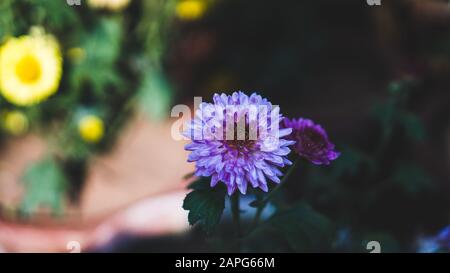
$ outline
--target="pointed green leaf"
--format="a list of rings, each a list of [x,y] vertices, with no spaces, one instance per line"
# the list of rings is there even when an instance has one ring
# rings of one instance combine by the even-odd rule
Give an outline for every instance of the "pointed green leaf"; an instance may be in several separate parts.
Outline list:
[[[74,69],[71,75],[71,85],[78,91],[86,84],[90,84],[97,95],[107,94],[105,89],[108,84],[115,85],[121,85],[122,81],[115,67],[116,62],[120,56],[121,42],[123,33],[121,21],[117,18],[111,18],[100,20],[98,24],[94,26],[93,30],[84,37],[81,47],[85,52],[86,57],[78,63],[74,65]]]
[[[392,177],[392,181],[398,185],[407,193],[411,195],[416,195],[424,191],[432,189],[434,187],[433,180],[430,176],[417,166],[407,163],[401,163],[396,169]]]
[[[220,184],[213,188],[209,187],[209,179],[200,179],[192,184],[190,187],[194,190],[188,194],[184,200],[183,209],[187,210],[189,211],[188,218],[190,224],[193,225],[199,223],[204,230],[209,234],[214,231],[215,228],[220,221],[225,205],[225,200],[226,192],[224,187]]]
[[[159,70],[149,68],[143,76],[144,77],[142,81],[141,86],[138,92],[138,102],[141,109],[152,119],[156,120],[160,120],[166,118],[170,112],[170,105],[172,101],[173,93],[169,83],[163,74]]]
[[[55,214],[60,214],[62,211],[64,196],[67,185],[67,181],[63,172],[54,160],[48,158],[35,163],[26,169],[25,173],[22,179],[26,189],[24,197],[21,204],[21,211],[25,214],[32,214],[42,207],[50,207]]]
[[[246,240],[252,245],[259,251],[261,246],[260,241],[267,242],[266,246],[268,251],[277,250],[282,252],[291,251],[297,252],[318,251],[326,249],[330,249],[334,238],[334,228],[331,222],[324,216],[314,210],[305,203],[299,203],[293,207],[276,213],[265,222],[260,224],[256,229]]]
[[[416,141],[420,141],[424,139],[426,132],[425,134],[425,129],[423,124],[421,120],[415,115],[411,113],[402,113],[399,117],[399,121],[403,127],[406,133],[409,138]]]

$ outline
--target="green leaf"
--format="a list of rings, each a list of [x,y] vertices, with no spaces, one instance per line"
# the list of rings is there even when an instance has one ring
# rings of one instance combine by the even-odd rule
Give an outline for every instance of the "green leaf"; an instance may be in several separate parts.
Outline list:
[[[287,210],[278,212],[265,222],[261,224],[256,229],[246,240],[254,247],[256,242],[255,250],[266,251],[260,248],[262,244],[258,242],[266,242],[267,251],[277,250],[282,252],[289,251],[299,252],[318,251],[326,249],[330,249],[334,238],[334,228],[331,222],[324,216],[314,210],[308,205],[302,202]]]
[[[225,205],[225,200],[226,192],[224,186],[220,184],[213,188],[209,187],[209,179],[199,179],[189,186],[194,190],[188,194],[184,200],[182,208],[189,211],[188,218],[190,225],[193,225],[197,223],[209,234],[213,232],[215,228],[220,221]]]
[[[357,174],[360,169],[362,164],[366,163],[367,159],[367,156],[361,152],[353,148],[343,146],[341,150],[341,156],[337,161],[333,163],[332,169],[334,179],[339,178],[345,174],[349,174],[353,176]]]
[[[382,132],[382,138],[386,139],[390,138],[393,132],[394,126],[395,124],[397,111],[398,111],[395,99],[391,98],[386,102],[376,104],[372,112],[373,115],[377,120],[380,124]]]
[[[202,177],[193,182],[188,186],[188,189],[197,190],[206,190],[211,189],[210,185],[209,183],[210,179],[205,177]]]
[[[68,183],[66,178],[63,172],[54,160],[50,158],[47,158],[32,165],[27,168],[22,179],[26,189],[24,197],[21,204],[21,211],[27,215],[32,214],[42,207],[48,207],[52,209],[53,213],[58,214],[62,212],[64,197]]]
[[[385,102],[376,104],[373,110],[372,114],[379,121],[382,131],[382,136],[385,141],[391,138],[397,126],[402,126],[406,132],[407,136],[412,139],[418,141],[422,140],[425,136],[425,130],[422,123],[418,117],[411,113],[407,112],[406,107],[412,89],[416,83],[413,79],[406,78],[402,80],[393,82],[388,87],[389,97]]]
[[[173,22],[173,17],[176,6],[178,0],[166,0],[162,1],[158,0],[147,0],[145,1],[141,1],[141,8],[144,14],[137,27],[137,33],[140,38],[145,49],[147,57],[152,64],[157,67],[160,67],[161,58],[167,46],[166,43],[167,43],[168,33],[170,33],[170,28]]]
[[[63,30],[69,27],[72,29],[76,27],[79,19],[77,15],[76,10],[72,6],[68,5],[66,1],[42,0],[38,1],[32,0],[27,0],[32,6],[32,12],[31,16],[34,24],[43,25],[47,25],[52,28],[59,30]]]
[[[393,81],[388,85],[387,90],[389,95],[397,100],[402,98],[406,96],[414,85],[415,81],[412,79],[408,78],[404,78],[396,81]]]
[[[152,119],[161,120],[167,117],[167,116],[170,111],[170,105],[172,101],[173,93],[168,81],[161,72],[155,69],[148,68],[145,74],[140,88],[138,92],[138,102],[141,109]]]
[[[123,33],[121,21],[117,18],[101,19],[91,32],[84,37],[81,47],[86,51],[86,57],[78,63],[74,65],[74,69],[70,77],[71,84],[77,92],[86,84],[90,84],[98,96],[107,95],[106,88],[108,84],[115,85],[122,85],[122,80],[115,67],[116,62],[120,56],[121,42]]]
[[[400,123],[403,127],[406,133],[409,138],[416,141],[420,141],[424,139],[426,134],[425,129],[421,120],[415,115],[411,113],[401,113],[398,118]]]
[[[14,15],[12,5],[13,7],[13,1],[11,0],[4,0],[0,1],[0,43],[2,43],[4,38],[8,35],[12,35],[14,31],[15,25]]]
[[[430,176],[417,166],[407,163],[401,163],[396,169],[392,177],[392,181],[398,185],[407,193],[411,195],[416,195],[422,192],[433,188],[434,186],[432,178]]]

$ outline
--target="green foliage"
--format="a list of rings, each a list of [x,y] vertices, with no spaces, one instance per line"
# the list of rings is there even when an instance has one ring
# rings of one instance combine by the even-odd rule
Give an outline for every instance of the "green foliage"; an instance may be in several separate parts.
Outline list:
[[[220,184],[213,188],[209,187],[209,179],[199,179],[188,187],[193,190],[185,197],[182,208],[189,211],[188,219],[190,224],[193,225],[197,223],[209,234],[213,232],[220,221],[225,205],[225,201],[226,191],[224,186]]]
[[[56,177],[58,172],[62,175],[63,171],[60,166],[72,161],[88,163],[91,156],[111,147],[121,129],[136,107],[140,107],[153,118],[159,119],[168,112],[172,96],[172,91],[161,70],[162,54],[165,50],[167,34],[171,25],[176,0],[164,1],[158,0],[132,1],[130,8],[119,12],[92,9],[84,1],[82,6],[70,6],[63,0],[0,0],[0,44],[9,36],[16,36],[28,34],[32,26],[42,27],[46,32],[54,36],[60,45],[64,65],[59,90],[47,100],[36,105],[21,109],[27,116],[32,130],[46,137],[51,150],[58,154],[58,159],[54,159],[55,164],[48,168]],[[23,209],[31,213],[39,204],[41,199],[52,208],[60,210],[57,200],[64,200],[66,187],[57,188],[55,183],[50,181],[47,187],[48,195],[44,194],[29,175],[24,184],[26,191],[23,201]],[[100,117],[105,125],[105,138],[96,143],[87,143],[80,138],[78,130],[79,117],[87,112],[93,113]],[[15,106],[0,98],[1,109],[15,110]],[[141,9],[132,9],[134,5],[141,5]],[[145,65],[137,67],[132,66],[138,62]],[[72,181],[84,179],[80,176]]]
[[[261,223],[245,240],[249,245],[252,251],[273,251],[284,252],[288,251],[299,252],[307,252],[311,251],[315,252],[330,249],[334,238],[334,225],[324,216],[312,209],[308,204],[301,202],[289,209],[280,211],[276,213],[265,222]]]
[[[67,185],[67,180],[58,163],[53,158],[48,158],[35,163],[27,168],[22,180],[26,188],[25,196],[20,208],[24,214],[29,215],[35,212],[39,209],[45,207],[52,209],[53,212],[59,214],[62,212],[64,199],[64,195]]]
[[[411,93],[411,90],[414,85],[413,81],[407,79],[405,80],[391,83],[388,89],[390,96],[385,102],[376,104],[373,110],[373,115],[380,123],[382,131],[382,139],[385,140],[390,139],[395,132],[397,126],[402,127],[409,139],[416,141],[420,141],[424,139],[425,135],[425,130],[422,122],[419,117],[407,109],[407,103]]]
[[[59,152],[63,152],[65,157],[68,158],[82,160],[86,160],[96,151],[96,147],[88,144],[82,140],[78,132],[78,123],[77,114],[68,117],[68,119],[65,123],[65,126],[60,134],[53,136],[52,141],[56,144],[55,146],[65,148]]]
[[[426,134],[424,126],[421,120],[415,115],[413,113],[403,112],[404,113],[400,113],[398,118],[399,122],[407,135],[407,137],[413,140],[418,141],[424,140]]]
[[[169,83],[163,74],[158,70],[149,69],[143,70],[148,72],[146,72],[143,77],[143,81],[139,90],[137,96],[138,103],[140,107],[150,118],[158,120],[165,118],[170,111],[170,107],[172,100],[173,92],[171,88]]]
[[[60,31],[69,28],[73,28],[77,27],[78,17],[75,9],[66,3],[66,1],[42,0],[26,0],[31,6],[32,12],[31,16],[32,22],[30,23],[41,25],[46,25],[51,29]]]
[[[0,42],[4,41],[5,36],[10,35],[13,33],[14,27],[14,14],[12,8],[13,0],[2,0],[4,1],[0,1]]]
[[[401,163],[396,169],[392,176],[392,181],[403,189],[407,193],[411,195],[415,196],[422,192],[432,189],[434,186],[432,178],[421,169],[419,167],[412,164],[405,163]]]
[[[382,135],[383,139],[385,139],[389,138],[392,134],[393,129],[395,124],[396,114],[396,107],[395,102],[393,99],[389,99],[388,101],[383,104],[379,104],[374,107],[373,113],[375,117],[380,123],[382,130]]]
[[[138,26],[137,31],[143,42],[146,54],[152,64],[159,69],[160,63],[159,62],[166,47],[166,43],[169,30],[172,21],[177,0],[144,0],[141,2],[142,8],[146,12]]]
[[[346,146],[341,145],[340,151],[341,153],[340,157],[333,163],[332,170],[332,175],[335,180],[345,175],[356,176],[362,168],[366,168],[373,172],[375,168],[375,164],[376,164],[370,156],[359,150]]]
[[[86,88],[88,86],[92,87],[96,95],[100,97],[111,96],[111,93],[106,88],[108,84],[116,86],[119,90],[122,83],[120,75],[115,66],[119,56],[121,48],[121,43],[123,32],[120,18],[116,17],[114,18],[104,18],[99,21],[97,25],[93,27],[92,31],[88,33],[82,39],[83,42],[81,47],[85,52],[85,57],[80,62],[75,64],[70,78],[71,84],[75,92],[80,92],[82,88]]]

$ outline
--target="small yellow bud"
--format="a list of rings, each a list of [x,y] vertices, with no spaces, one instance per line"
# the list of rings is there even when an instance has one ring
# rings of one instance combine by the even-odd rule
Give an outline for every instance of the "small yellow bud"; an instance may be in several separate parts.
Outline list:
[[[101,140],[103,136],[104,132],[104,124],[102,120],[98,117],[94,115],[86,115],[79,121],[78,126],[79,133],[82,139],[87,142],[91,143],[95,143]]]
[[[176,14],[180,19],[185,20],[195,20],[199,18],[203,15],[206,10],[206,5],[205,0],[181,0],[176,6]]]
[[[86,53],[84,49],[79,47],[74,47],[69,49],[68,48],[67,54],[68,58],[73,62],[77,63],[83,61],[86,57]]]
[[[22,112],[18,111],[9,111],[3,114],[3,126],[6,131],[13,135],[18,136],[24,134],[28,130],[29,124],[28,118]]]

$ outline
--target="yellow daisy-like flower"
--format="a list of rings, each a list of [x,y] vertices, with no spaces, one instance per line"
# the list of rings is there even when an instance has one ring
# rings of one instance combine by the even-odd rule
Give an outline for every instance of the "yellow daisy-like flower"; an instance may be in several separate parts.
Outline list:
[[[24,134],[28,129],[29,125],[29,123],[28,119],[26,115],[19,111],[13,110],[15,111],[10,111],[6,112],[2,115],[3,119],[3,126],[5,130],[11,134],[16,136]]]
[[[93,8],[103,9],[107,9],[113,11],[119,11],[126,7],[127,7],[131,0],[88,0],[88,5]]]
[[[78,127],[79,133],[82,139],[87,142],[91,143],[95,143],[101,140],[104,134],[104,124],[102,120],[98,117],[94,115],[86,115],[79,120]]]
[[[0,93],[10,102],[17,105],[24,106],[35,104],[44,100],[57,91],[60,82],[62,71],[62,58],[59,46],[57,42],[53,36],[44,34],[40,29],[35,29],[31,35],[26,35],[16,38],[9,38],[4,45],[0,47]]]
[[[206,4],[205,0],[183,0],[176,4],[176,15],[182,20],[195,20],[199,18],[203,15],[206,10]]]

